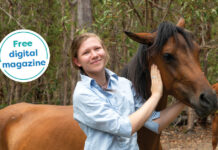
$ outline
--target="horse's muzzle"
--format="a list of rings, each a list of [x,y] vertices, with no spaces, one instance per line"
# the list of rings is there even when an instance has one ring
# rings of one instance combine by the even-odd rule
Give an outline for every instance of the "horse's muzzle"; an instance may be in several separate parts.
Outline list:
[[[195,110],[199,117],[205,117],[214,112],[217,110],[217,97],[215,93],[213,92],[203,92],[205,93],[201,93],[199,97],[199,103]]]

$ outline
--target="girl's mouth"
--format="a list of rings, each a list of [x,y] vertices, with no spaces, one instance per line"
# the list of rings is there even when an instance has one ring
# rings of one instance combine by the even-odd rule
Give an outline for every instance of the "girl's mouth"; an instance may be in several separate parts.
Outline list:
[[[97,64],[103,59],[99,59],[97,60],[96,60],[90,63],[93,64]]]

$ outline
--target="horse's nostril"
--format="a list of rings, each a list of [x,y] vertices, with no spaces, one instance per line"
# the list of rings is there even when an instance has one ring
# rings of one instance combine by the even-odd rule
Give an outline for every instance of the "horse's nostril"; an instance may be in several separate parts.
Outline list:
[[[200,94],[200,100],[203,100],[204,98],[204,94]]]
[[[199,97],[200,99],[201,104],[205,106],[206,104],[206,106],[210,105],[210,102],[206,95],[203,93],[199,95],[201,96]]]

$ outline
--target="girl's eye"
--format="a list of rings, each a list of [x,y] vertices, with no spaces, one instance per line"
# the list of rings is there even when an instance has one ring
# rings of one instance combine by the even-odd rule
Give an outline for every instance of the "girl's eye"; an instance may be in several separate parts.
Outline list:
[[[172,54],[168,53],[164,53],[163,56],[164,60],[169,63],[170,62],[176,59],[174,57]]]
[[[96,47],[95,50],[100,50],[102,48],[100,47]]]
[[[90,52],[88,51],[86,51],[82,54],[85,55],[86,55]]]

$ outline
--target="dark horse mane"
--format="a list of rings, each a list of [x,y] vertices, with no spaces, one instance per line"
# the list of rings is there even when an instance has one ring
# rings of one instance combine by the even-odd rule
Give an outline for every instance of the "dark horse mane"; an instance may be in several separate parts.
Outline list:
[[[155,39],[153,44],[151,45],[140,44],[136,54],[132,59],[124,68],[121,74],[121,76],[128,78],[132,83],[137,95],[143,97],[144,99],[148,99],[149,98],[151,94],[150,87],[151,83],[149,67],[148,64],[150,56],[151,56],[161,51],[164,45],[171,36],[173,36],[177,44],[178,42],[178,33],[181,34],[190,48],[193,46],[191,41],[192,41],[191,35],[183,29],[174,25],[168,22],[164,22],[159,25],[159,26],[157,30],[157,36]]]

